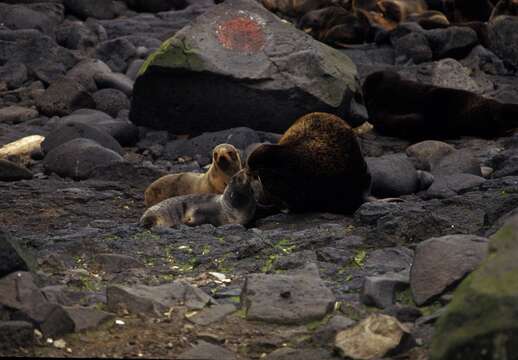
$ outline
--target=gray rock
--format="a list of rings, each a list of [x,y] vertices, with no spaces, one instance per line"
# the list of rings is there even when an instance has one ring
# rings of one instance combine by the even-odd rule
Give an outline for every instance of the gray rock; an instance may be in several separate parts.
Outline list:
[[[19,106],[15,105],[4,107],[4,108],[0,109],[0,123],[16,124],[30,120],[36,118],[39,114],[37,110],[29,108]]]
[[[33,175],[31,171],[13,162],[4,159],[0,159],[0,181],[17,181],[27,179],[32,179]]]
[[[453,26],[443,29],[435,29],[426,31],[425,34],[428,40],[433,53],[434,59],[440,59],[448,57],[459,59],[465,57],[478,42],[478,37],[476,33],[473,29],[466,27]]]
[[[208,308],[202,309],[201,311],[190,317],[188,317],[188,320],[198,325],[205,326],[220,321],[237,310],[236,306],[232,304],[224,304],[220,305],[215,305]]]
[[[127,68],[128,62],[131,58],[136,56],[136,49],[130,41],[124,38],[116,38],[118,39],[108,40],[101,43],[96,47],[96,57],[108,65],[115,73],[123,73]]]
[[[491,51],[480,45],[475,46],[467,57],[461,60],[461,63],[466,67],[470,69],[474,72],[482,71],[482,72],[493,75],[508,75],[509,73],[505,66],[503,61]]]
[[[233,360],[237,359],[236,355],[232,352],[220,346],[199,340],[195,346],[188,350],[178,355],[177,359],[182,360],[203,360],[207,359],[220,360]]]
[[[43,165],[46,171],[53,172],[63,177],[70,177],[76,179],[86,179],[95,168],[110,164],[124,161],[124,159],[117,153],[100,145],[92,140],[83,138],[76,138],[65,143],[53,149],[46,156],[43,162]]]
[[[122,110],[130,108],[130,102],[127,96],[122,91],[115,89],[102,89],[92,94],[93,99],[96,105],[96,109],[104,112],[108,114],[113,117],[116,117],[118,113]]]
[[[456,174],[452,175],[436,176],[432,185],[427,189],[426,196],[428,198],[448,198],[456,195],[468,189],[477,187],[487,181],[482,177],[466,173],[462,174]]]
[[[57,43],[66,48],[74,50],[80,50],[84,51],[95,46],[99,43],[99,36],[88,26],[84,22],[78,21],[67,21],[59,26],[55,33]]]
[[[375,306],[381,308],[387,308],[394,304],[396,291],[404,290],[409,284],[409,274],[404,272],[402,273],[389,273],[379,276],[366,277],[361,292],[361,300],[363,304],[370,306]]]
[[[315,331],[312,336],[312,340],[318,344],[323,345],[328,345],[334,342],[335,337],[338,332],[347,328],[355,324],[356,321],[341,315],[333,315],[327,323]]]
[[[100,76],[112,73],[111,70],[105,63],[100,60],[96,59],[85,59],[74,66],[71,70],[67,72],[66,77],[74,80],[81,84],[82,86],[90,92],[94,92],[98,90],[95,79],[96,76]]]
[[[72,80],[66,78],[62,78],[53,82],[45,91],[43,94],[36,99],[36,104],[39,111],[43,114],[49,116],[63,116],[68,115],[74,111],[81,108],[95,108],[95,102],[83,86]]]
[[[250,144],[259,142],[259,136],[254,130],[244,127],[240,127],[221,131],[204,133],[196,137],[189,139],[184,139],[174,140],[168,143],[166,147],[166,158],[173,160],[183,156],[187,156],[193,158],[203,166],[211,162],[212,158],[212,151],[215,146],[222,143],[228,143],[233,145],[239,149],[244,149]]]
[[[383,156],[376,158],[365,158],[372,176],[372,182],[371,195],[378,197],[394,197],[414,193],[420,190],[420,185],[416,170],[413,164],[405,154],[392,154]]]
[[[0,321],[0,350],[13,350],[19,347],[23,347],[27,348],[32,346],[35,341],[33,324],[23,321]]]
[[[417,168],[423,170],[430,171],[443,157],[457,150],[453,146],[443,142],[434,140],[427,140],[414,144],[410,146],[406,149],[406,154],[411,158],[415,159]]]
[[[35,5],[22,5],[14,4],[12,5],[0,3],[0,23],[7,28],[13,30],[32,29],[37,30],[53,38],[55,26],[63,20],[64,14],[64,7],[60,4],[47,3]]]
[[[107,305],[109,310],[115,312],[125,309],[133,313],[140,313],[149,314],[155,316],[161,316],[172,307],[180,304],[184,304],[188,307],[194,309],[201,309],[210,302],[216,302],[201,290],[181,281],[175,281],[175,282],[158,286],[137,285],[132,287],[128,287],[112,285],[107,287],[106,291],[107,297]]]
[[[126,76],[132,80],[135,81],[138,76],[138,73],[145,61],[141,59],[135,59],[130,63],[126,72]]]
[[[434,63],[433,66],[432,80],[431,84],[437,86],[463,90],[479,94],[481,94],[485,89],[480,86],[471,76],[472,71],[464,66],[456,60],[450,58],[446,58]]]
[[[24,64],[34,76],[47,84],[61,77],[69,69],[77,63],[78,59],[73,53],[66,49],[57,45],[54,40],[36,30],[0,30],[0,64]]]
[[[510,148],[503,151],[495,156],[490,160],[490,164],[495,170],[491,177],[495,178],[500,178],[508,176],[513,176],[518,175],[518,148]]]
[[[7,233],[1,230],[0,231],[0,278],[16,271],[29,271],[29,259],[28,255],[25,250],[20,247],[15,241],[13,241]]]
[[[246,309],[246,319],[251,320],[256,320],[281,324],[299,324],[322,319],[334,306],[335,298],[331,291],[326,287],[321,279],[313,275],[304,274],[300,275],[279,275],[251,274],[246,277],[242,298],[242,302]]]
[[[365,261],[364,268],[371,273],[374,272],[380,274],[396,272],[397,273],[408,271],[412,263],[412,259],[414,254],[411,249],[404,247],[389,247],[387,248],[377,249],[369,253]]]
[[[74,330],[74,324],[72,320],[61,306],[54,304],[48,302],[41,291],[34,283],[32,275],[26,272],[14,272],[0,279],[0,305],[5,306],[12,309],[11,320],[18,320],[29,321],[41,330],[44,336],[51,337],[63,335]]]
[[[396,64],[404,64],[410,61],[415,64],[431,61],[433,55],[427,38],[423,33],[413,32],[403,36],[394,38],[392,36],[391,41],[394,47],[395,53],[395,60]]]
[[[413,299],[420,306],[428,302],[437,296],[441,295],[447,288],[455,284],[476,268],[486,256],[488,247],[488,240],[479,236],[469,235],[450,235],[441,237],[428,239],[417,246],[415,255],[410,274],[410,282]]]
[[[145,267],[143,263],[136,259],[130,256],[118,254],[98,254],[95,258],[95,262],[103,271],[112,273],[116,273],[125,271],[132,268],[141,268]]]
[[[126,0],[127,5],[131,8],[139,12],[148,12],[153,13],[166,11],[173,10],[179,10],[183,9],[189,5],[189,1],[185,0]]]
[[[441,159],[434,165],[432,166],[431,171],[432,175],[449,175],[465,173],[466,174],[471,174],[481,176],[480,162],[470,151],[466,149],[462,149],[450,153],[446,155]]]
[[[112,73],[100,72],[95,74],[94,78],[98,88],[101,89],[107,88],[111,88],[119,90],[123,92],[128,96],[132,96],[133,90],[134,81],[125,75],[118,73]]]
[[[317,256],[315,251],[309,250],[305,250],[301,251],[297,251],[290,254],[278,257],[273,264],[274,269],[284,270],[288,270],[303,267],[305,264],[317,261]]]
[[[267,355],[264,359],[267,360],[313,360],[317,359],[322,360],[337,360],[341,358],[333,355],[329,350],[321,348],[309,348],[295,349],[287,347],[283,347],[274,351]]]
[[[68,12],[73,14],[81,19],[85,19],[91,17],[99,19],[111,19],[116,16],[115,7],[113,0],[63,0],[64,3]]]
[[[518,22],[515,16],[500,16],[490,21],[488,30],[490,42],[490,49],[506,63],[514,67],[515,69],[518,68],[518,41],[515,36],[518,30]]]
[[[82,331],[95,329],[105,322],[114,318],[114,314],[99,310],[95,308],[87,307],[70,306],[68,307],[63,307],[69,316],[73,321],[75,325],[75,332],[80,332]]]
[[[123,155],[124,151],[118,142],[111,136],[105,132],[97,130],[98,129],[80,122],[72,122],[70,121],[59,127],[46,136],[45,140],[42,142],[41,147],[44,154],[47,154],[54,149],[61,145],[66,143],[71,140],[81,138],[89,139],[96,142],[100,145],[117,153]]]
[[[9,63],[3,66],[0,66],[0,79],[6,83],[8,89],[15,89],[23,85],[28,79],[28,73],[27,68],[24,64],[20,63]]]
[[[354,125],[366,119],[353,112],[353,98],[359,91],[356,69],[352,61],[345,55],[312,39],[309,35],[288,26],[253,0],[230,0],[210,9],[178,33],[148,59],[142,74],[136,80],[130,119],[136,124],[181,134],[198,134],[204,131],[214,131],[239,126],[246,126],[259,130],[281,132],[288,128],[295,119],[311,111],[325,111],[338,114]],[[206,89],[202,95],[200,88]]]

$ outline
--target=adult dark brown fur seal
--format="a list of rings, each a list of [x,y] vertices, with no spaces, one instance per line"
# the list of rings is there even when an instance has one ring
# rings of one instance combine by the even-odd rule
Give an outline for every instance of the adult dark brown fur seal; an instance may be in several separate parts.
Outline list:
[[[422,139],[438,139],[449,138],[467,135],[489,138],[506,135],[518,127],[518,105],[512,104],[504,104],[475,94],[467,91],[440,87],[404,80],[396,72],[388,71],[382,71],[371,74],[367,77],[363,85],[363,93],[369,115],[369,122],[374,126],[374,130],[385,135],[417,140]]]
[[[247,166],[252,173],[258,175],[265,192],[282,202],[293,212],[324,211],[343,213],[352,213],[364,202],[370,189],[371,177],[361,151],[354,131],[345,121],[335,115],[317,112],[308,114],[300,118],[286,131],[277,144],[262,144],[251,153],[247,161]]]
[[[494,8],[489,19],[492,20],[497,17],[503,15],[514,16],[518,16],[518,0],[500,0]]]

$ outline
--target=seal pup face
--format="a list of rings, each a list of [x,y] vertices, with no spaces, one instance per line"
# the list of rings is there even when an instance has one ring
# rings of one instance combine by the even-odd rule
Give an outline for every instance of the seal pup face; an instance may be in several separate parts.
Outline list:
[[[213,153],[213,164],[220,170],[225,174],[230,177],[232,176],[240,170],[241,170],[241,159],[238,151],[233,145],[229,144],[220,144],[214,148]]]

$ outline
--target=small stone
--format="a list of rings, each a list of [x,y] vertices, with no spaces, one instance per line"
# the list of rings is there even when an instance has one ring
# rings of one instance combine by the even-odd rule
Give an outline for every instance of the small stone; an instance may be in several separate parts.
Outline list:
[[[204,360],[208,359],[215,360],[236,360],[236,355],[232,352],[220,346],[216,345],[200,340],[195,346],[188,350],[180,354],[176,359],[183,360]]]
[[[212,323],[220,321],[230,314],[237,310],[236,306],[231,304],[224,304],[220,305],[217,305],[206,308],[200,311],[187,319],[192,322],[198,325],[206,326]]]
[[[361,292],[361,300],[364,305],[375,306],[381,308],[385,308],[390,306],[394,303],[396,291],[401,291],[409,286],[409,273],[390,273],[378,276],[366,277]]]

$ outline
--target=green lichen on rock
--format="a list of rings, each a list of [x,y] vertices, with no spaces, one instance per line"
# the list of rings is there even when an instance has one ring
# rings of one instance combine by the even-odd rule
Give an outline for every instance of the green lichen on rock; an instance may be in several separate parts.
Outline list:
[[[178,68],[187,69],[193,71],[199,71],[203,69],[203,63],[197,51],[190,47],[187,40],[180,33],[167,40],[153,53],[149,56],[139,70],[139,76],[145,73],[150,66],[155,66],[173,69]]]
[[[492,237],[490,245],[490,254],[480,267],[466,278],[456,290],[452,301],[448,306],[446,311],[437,323],[430,356],[430,360],[466,359],[475,360],[481,359],[502,360],[518,359],[518,264],[516,260],[518,256],[518,216],[510,221]]]

